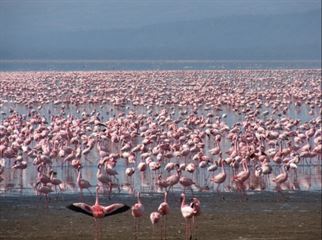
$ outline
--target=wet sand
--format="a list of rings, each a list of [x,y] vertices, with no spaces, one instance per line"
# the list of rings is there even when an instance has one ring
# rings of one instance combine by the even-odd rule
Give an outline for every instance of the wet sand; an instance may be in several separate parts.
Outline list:
[[[240,201],[238,193],[224,193],[225,200],[219,199],[218,195],[213,193],[198,193],[197,197],[201,200],[202,213],[197,219],[198,226],[192,239],[295,239],[315,240],[321,239],[321,192],[295,192],[285,193],[286,200],[278,203],[275,192],[263,192],[259,193],[248,193],[248,201]],[[73,202],[79,202],[79,195],[75,194],[64,195],[64,199],[57,200],[52,196],[47,210],[43,198],[40,202],[36,196],[0,196],[0,239],[160,239],[160,225],[153,230],[149,218],[150,212],[155,211],[163,199],[163,195],[158,193],[150,194],[142,193],[142,201],[145,207],[145,215],[140,222],[140,232],[137,236],[133,235],[134,223],[130,211],[125,213],[105,218],[101,221],[102,229],[99,235],[96,231],[97,225],[91,217],[73,212],[64,207]],[[166,239],[184,239],[184,220],[181,215],[179,193],[170,193],[169,200],[171,212],[167,219],[167,234]],[[122,202],[132,206],[136,201],[134,196],[126,194],[114,195],[111,200],[101,197],[101,205]],[[84,202],[91,204],[94,203],[94,196],[86,196]]]

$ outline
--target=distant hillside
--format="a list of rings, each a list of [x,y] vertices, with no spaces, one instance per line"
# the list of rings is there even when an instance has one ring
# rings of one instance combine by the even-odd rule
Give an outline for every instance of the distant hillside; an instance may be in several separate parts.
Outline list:
[[[265,60],[274,59],[321,59],[321,11],[310,11],[312,12],[283,15],[258,16],[254,15],[242,16],[228,16],[210,19],[166,23],[149,25],[144,27],[109,30],[60,31],[56,29],[40,29],[36,32],[21,31],[13,31],[0,35],[0,59],[261,59]]]

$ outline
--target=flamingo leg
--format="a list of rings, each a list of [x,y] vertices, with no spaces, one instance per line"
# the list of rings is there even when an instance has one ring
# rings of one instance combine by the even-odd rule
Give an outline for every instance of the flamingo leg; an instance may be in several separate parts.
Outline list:
[[[160,231],[160,239],[162,240],[163,238],[163,232],[162,225],[159,227]]]
[[[139,235],[140,227],[140,219],[138,219],[137,228],[138,229],[137,232]]]
[[[99,240],[99,233],[98,220],[97,222],[96,218],[94,218],[94,226],[95,238],[93,239],[98,240]]]
[[[190,190],[193,197],[193,190],[191,186],[190,185]]]
[[[185,240],[187,240],[188,230],[188,225],[187,221],[189,220],[185,219]]]
[[[112,182],[109,186],[108,194],[108,198],[111,199],[112,189]]]
[[[166,239],[166,226],[167,220],[167,216],[165,216],[164,223],[164,239]]]
[[[137,239],[137,222],[135,217],[134,220],[134,239]]]
[[[89,188],[86,189],[89,191],[89,192],[91,196],[93,195]]]
[[[80,190],[80,200],[83,201],[83,192],[81,187]]]
[[[47,209],[48,207],[48,195],[47,194],[45,195],[46,201],[46,205],[45,205]]]
[[[188,239],[191,240],[192,240],[192,222],[190,218],[189,221],[189,230]]]
[[[154,225],[156,224],[152,224],[152,240],[154,238],[155,226]]]

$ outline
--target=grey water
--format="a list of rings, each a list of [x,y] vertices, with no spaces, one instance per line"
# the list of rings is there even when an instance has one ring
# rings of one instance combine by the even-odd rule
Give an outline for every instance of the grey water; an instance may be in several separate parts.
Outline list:
[[[321,60],[240,60],[0,60],[0,71],[100,71],[123,70],[139,70],[137,71],[146,70],[210,70],[245,69],[302,69],[321,68]]]
[[[28,163],[28,167],[24,170],[15,170],[10,168],[14,160],[4,159],[0,159],[0,163],[6,167],[4,179],[0,184],[0,195],[32,195],[36,194],[34,187],[37,180],[37,172],[32,163],[33,159],[27,157]],[[50,115],[68,114],[77,118],[81,117],[82,112],[87,112],[96,111],[101,113],[100,116],[102,121],[106,121],[120,113],[126,114],[130,111],[135,111],[138,113],[145,113],[147,108],[128,105],[124,107],[117,107],[110,105],[103,106],[92,104],[76,107],[72,105],[68,105],[64,107],[65,113],[62,113],[61,105],[45,104],[38,109],[39,113],[46,117],[50,123]],[[287,183],[297,187],[295,190],[302,191],[321,191],[321,159],[316,158],[308,160],[299,166],[297,170],[291,169],[289,173],[289,179]],[[137,169],[132,179],[125,175],[126,163],[125,159],[119,159],[115,170],[119,173],[117,177],[121,189],[113,189],[114,192],[132,193],[135,191],[149,192],[160,191],[155,185],[156,177],[160,172],[155,173],[149,170],[144,173],[140,173]],[[73,193],[79,193],[79,189],[76,182],[77,176],[77,171],[67,164],[61,164],[62,160],[54,159],[52,168],[58,173],[57,177],[65,183],[64,194]],[[205,169],[198,168],[194,174],[184,173],[184,175],[193,179],[197,182],[200,188],[193,187],[193,191],[200,191],[206,189],[210,192],[215,192],[217,185],[210,182],[209,180],[213,175]],[[87,180],[94,186],[97,184],[97,165],[93,162],[97,162],[99,158],[97,151],[92,150],[86,158],[89,160],[82,159],[84,166],[82,173],[83,178]],[[308,114],[308,107],[304,104],[300,107],[291,106],[286,115],[294,119],[299,119],[302,123],[318,117],[320,112],[316,109],[312,116]],[[0,116],[0,121],[4,120],[10,113],[10,109],[14,109],[20,113],[27,115],[29,110],[25,106],[9,102],[5,102],[2,106],[2,113]],[[212,113],[215,115],[227,114],[225,121],[230,128],[235,123],[243,120],[243,115],[239,115],[228,109],[223,108],[222,111]],[[281,168],[278,164],[273,167],[273,173],[270,177],[265,179],[266,185],[265,191],[274,191],[276,186],[271,180],[281,172]],[[231,180],[234,174],[232,168],[226,167],[227,174],[227,178],[220,190],[227,192],[232,191],[228,188],[232,184]],[[206,140],[206,153],[211,148],[212,142]],[[201,107],[198,110],[198,114],[206,115],[207,111]],[[225,149],[229,149],[229,141],[224,140],[222,144]],[[174,189],[176,191],[181,191],[182,187],[178,184]],[[173,158],[169,161],[175,162],[178,160]],[[136,155],[137,160],[141,159],[140,155]],[[162,163],[161,169],[163,169],[166,163]],[[218,174],[220,170],[217,170],[214,174]],[[84,194],[91,194],[85,190]],[[94,187],[89,191],[94,192]],[[250,171],[254,174],[254,168]],[[284,188],[287,189],[287,184]],[[175,118],[179,116],[172,116]]]

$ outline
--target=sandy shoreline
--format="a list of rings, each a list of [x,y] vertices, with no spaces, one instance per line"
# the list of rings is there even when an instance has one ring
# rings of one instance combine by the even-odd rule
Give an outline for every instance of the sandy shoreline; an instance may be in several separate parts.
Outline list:
[[[218,195],[211,193],[200,193],[196,195],[202,202],[202,215],[198,217],[197,222],[198,226],[192,239],[317,239],[321,239],[321,192],[295,192],[286,194],[287,201],[276,202],[276,192],[263,192],[261,193],[249,193],[247,201],[241,201],[237,193],[224,193],[225,200],[219,199]],[[63,199],[55,200],[53,196],[47,210],[44,206],[44,202],[33,196],[11,197],[0,196],[0,239],[96,239],[94,222],[90,217],[72,212],[64,207],[73,202],[79,202],[79,194],[67,194]],[[152,226],[149,219],[149,214],[157,209],[163,198],[162,194],[142,194],[142,200],[145,207],[145,214],[140,223],[140,232],[138,236],[133,236],[133,219],[129,211],[125,213],[107,218],[102,221],[102,231],[99,239],[147,239],[160,239],[158,225],[152,234]],[[171,212],[167,219],[167,239],[184,239],[184,220],[181,215],[180,210],[179,193],[170,193],[169,200]],[[122,202],[131,206],[136,200],[133,195],[122,194],[113,196],[111,200],[101,197],[101,201],[104,206],[116,202]],[[84,202],[91,204],[95,201],[93,196],[86,196]]]

